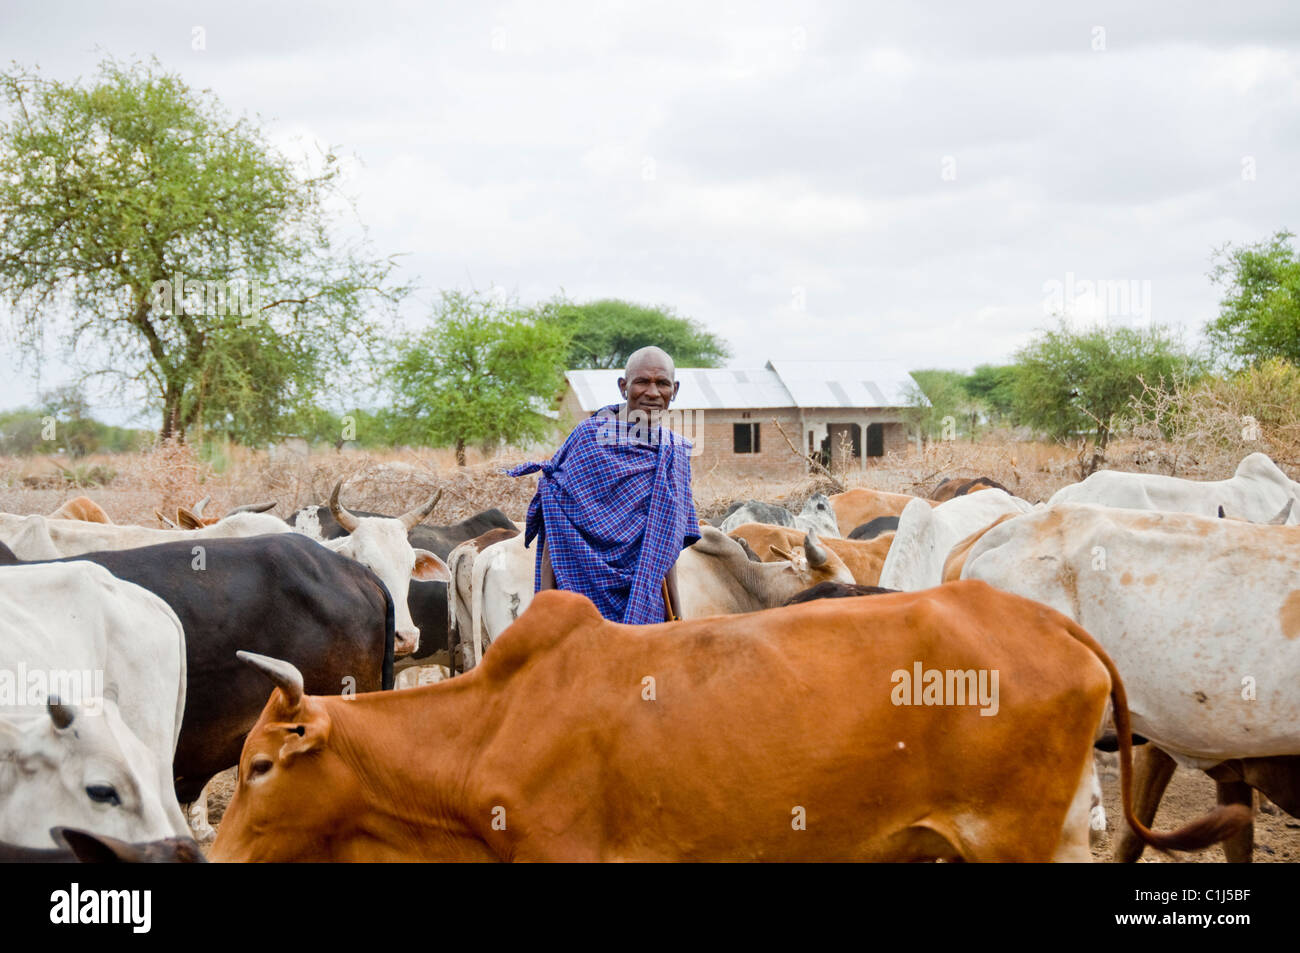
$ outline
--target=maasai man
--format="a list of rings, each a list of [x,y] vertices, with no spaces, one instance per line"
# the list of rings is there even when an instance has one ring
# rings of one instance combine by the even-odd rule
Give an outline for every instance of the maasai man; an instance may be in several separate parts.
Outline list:
[[[541,470],[543,474],[527,514],[525,545],[539,538],[534,589],[560,588],[588,596],[605,618],[630,624],[650,624],[666,620],[665,588],[669,596],[673,619],[681,616],[674,565],[680,551],[700,538],[690,483],[690,444],[662,423],[661,416],[679,391],[672,357],[656,346],[634,351],[618,384],[625,403],[609,405],[575,427],[550,463],[527,463],[508,471],[513,477]]]

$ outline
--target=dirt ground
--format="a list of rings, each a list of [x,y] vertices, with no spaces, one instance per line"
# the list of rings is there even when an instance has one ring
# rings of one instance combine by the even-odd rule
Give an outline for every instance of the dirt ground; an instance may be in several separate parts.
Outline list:
[[[1179,766],[1163,798],[1153,827],[1157,830],[1171,830],[1193,820],[1212,809],[1216,802],[1215,783],[1202,772],[1187,769]],[[1253,859],[1255,863],[1300,861],[1300,821],[1282,812],[1269,802],[1255,817],[1255,843]],[[1092,850],[1094,862],[1109,862],[1116,832],[1123,822],[1119,806],[1119,778],[1115,753],[1100,753],[1096,756],[1103,793],[1103,803],[1107,813],[1108,829],[1093,841]],[[1198,862],[1225,862],[1222,848],[1217,845],[1197,854],[1164,855],[1148,848],[1139,859],[1143,863]]]

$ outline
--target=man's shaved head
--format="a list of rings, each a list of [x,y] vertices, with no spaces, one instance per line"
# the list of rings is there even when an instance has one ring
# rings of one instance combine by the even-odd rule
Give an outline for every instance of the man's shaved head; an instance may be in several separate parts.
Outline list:
[[[673,360],[663,349],[652,345],[637,350],[629,356],[624,375],[618,382],[621,394],[627,403],[628,412],[639,411],[653,415],[667,409],[672,400],[676,397],[679,385],[675,380],[675,366]]]
[[[625,380],[632,380],[634,376],[633,371],[646,364],[667,370],[670,378],[675,380],[675,365],[673,359],[662,349],[656,346],[646,346],[635,351],[629,356],[625,369]]]

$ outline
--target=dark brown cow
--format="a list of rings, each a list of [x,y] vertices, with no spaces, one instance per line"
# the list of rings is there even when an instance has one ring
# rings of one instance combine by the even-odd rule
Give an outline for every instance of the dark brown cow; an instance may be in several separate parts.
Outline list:
[[[170,838],[151,842],[133,843],[73,828],[55,827],[49,832],[59,848],[36,848],[0,843],[0,863],[206,863],[198,844],[190,838]]]
[[[981,490],[992,488],[1001,489],[1011,495],[1015,495],[1003,485],[989,477],[981,476],[969,480],[948,478],[942,480],[930,495],[931,500],[940,502]]]

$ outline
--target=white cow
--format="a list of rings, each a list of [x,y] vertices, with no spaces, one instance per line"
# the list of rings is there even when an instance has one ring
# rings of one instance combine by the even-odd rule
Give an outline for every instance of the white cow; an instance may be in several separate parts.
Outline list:
[[[943,502],[937,506],[918,498],[908,503],[900,516],[898,528],[882,566],[879,583],[883,587],[908,591],[917,591],[942,583],[944,561],[957,543],[1006,514],[1021,514],[1033,510],[1033,505],[1000,489],[990,488]]]
[[[172,763],[185,703],[186,660],[183,628],[173,611],[158,597],[90,562],[0,567],[0,772],[0,840],[30,846],[48,846],[51,825],[77,826],[132,842],[189,834],[174,792]]]
[[[1111,654],[1125,682],[1135,729],[1189,766],[1210,767],[1228,758],[1300,754],[1300,578],[1300,528],[1263,525],[1174,513],[1146,512],[1067,503],[1010,520],[990,530],[973,547],[961,574],[1044,603],[1074,618]]]
[[[1232,479],[1217,481],[1196,481],[1160,475],[1114,471],[1097,471],[1081,482],[1062,488],[1049,499],[1049,507],[1061,503],[1094,503],[1123,508],[1191,513],[1211,517],[1216,516],[1221,506],[1231,516],[1260,523],[1270,521],[1292,499],[1300,500],[1300,484],[1290,479],[1266,454],[1256,452],[1246,456],[1239,464]]]
[[[714,527],[700,526],[701,539],[680,553],[676,565],[682,616],[687,619],[755,611],[779,606],[801,591],[825,581],[853,584],[853,576],[840,558],[820,543],[815,532],[807,532],[803,549],[794,551],[792,560],[762,563],[751,560],[740,543]],[[524,548],[524,533],[482,550],[473,561],[471,603],[467,612],[454,587],[448,588],[450,623],[459,629],[467,668],[474,666],[487,646],[526,609],[534,594],[535,546]]]
[[[92,552],[127,549],[186,539],[202,540],[289,532],[293,529],[282,520],[269,514],[239,513],[210,526],[195,530],[177,530],[95,523],[69,519],[55,519],[39,515],[18,515],[0,512],[0,538],[21,560],[42,560],[81,555]]]
[[[1295,811],[1295,757],[1300,754],[1300,558],[1300,529],[1175,513],[1147,512],[1082,504],[1063,504],[1012,519],[988,531],[971,549],[961,575],[1037,600],[1072,617],[1091,633],[1114,660],[1124,680],[1135,731],[1152,741],[1138,778],[1137,817],[1150,822],[1173,765],[1161,776],[1157,755],[1163,750],[1184,766],[1213,770],[1217,781],[1223,771],[1250,779],[1268,778],[1279,787],[1271,796]],[[1249,859],[1249,833],[1243,840],[1224,847],[1231,859]],[[1116,856],[1134,860],[1142,848],[1122,835]],[[1240,787],[1231,796],[1241,801]]]
[[[342,506],[339,500],[340,480],[333,489],[329,503],[333,517],[349,535],[327,540],[308,533],[303,533],[333,551],[356,561],[372,571],[384,583],[393,599],[395,616],[395,656],[404,656],[415,652],[419,646],[420,631],[410,613],[408,598],[411,579],[448,582],[450,577],[447,565],[433,552],[411,546],[408,536],[410,530],[430,514],[441,496],[440,490],[426,503],[398,517],[358,517]]]

